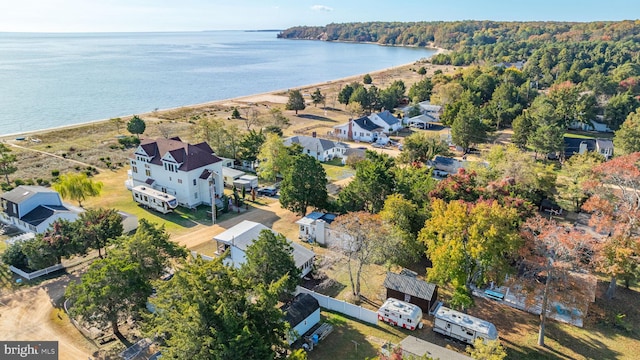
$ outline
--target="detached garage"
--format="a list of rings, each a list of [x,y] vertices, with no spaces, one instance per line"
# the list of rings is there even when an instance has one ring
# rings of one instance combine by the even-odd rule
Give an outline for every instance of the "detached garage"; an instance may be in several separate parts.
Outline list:
[[[395,298],[416,305],[422,309],[423,313],[428,314],[432,308],[437,304],[437,285],[423,281],[414,276],[388,272],[383,285],[387,290],[386,298]]]

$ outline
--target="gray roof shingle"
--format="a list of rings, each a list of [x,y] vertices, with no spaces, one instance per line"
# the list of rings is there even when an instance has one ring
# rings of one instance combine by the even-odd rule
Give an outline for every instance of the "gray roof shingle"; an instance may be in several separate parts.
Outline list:
[[[428,283],[426,282],[411,276],[409,276],[387,272],[387,275],[384,281],[383,286],[388,289],[390,289],[422,299],[431,300],[434,294],[436,288],[436,284]]]

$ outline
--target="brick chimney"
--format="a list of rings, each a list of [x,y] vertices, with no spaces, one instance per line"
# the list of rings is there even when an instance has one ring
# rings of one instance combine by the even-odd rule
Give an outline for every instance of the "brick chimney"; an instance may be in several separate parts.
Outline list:
[[[348,130],[347,137],[349,140],[353,140],[353,124],[352,126],[353,119],[350,118],[348,124]]]

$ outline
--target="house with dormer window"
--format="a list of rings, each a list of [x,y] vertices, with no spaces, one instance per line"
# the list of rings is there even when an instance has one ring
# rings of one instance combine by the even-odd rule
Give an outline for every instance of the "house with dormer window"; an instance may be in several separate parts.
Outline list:
[[[219,199],[223,194],[223,184],[222,161],[205,141],[194,145],[184,142],[178,137],[167,139],[163,138],[142,140],[140,144],[130,158],[130,165],[129,176],[126,185],[128,189],[141,185],[175,196],[180,206],[192,208],[201,204],[212,205],[212,200],[222,205]]]

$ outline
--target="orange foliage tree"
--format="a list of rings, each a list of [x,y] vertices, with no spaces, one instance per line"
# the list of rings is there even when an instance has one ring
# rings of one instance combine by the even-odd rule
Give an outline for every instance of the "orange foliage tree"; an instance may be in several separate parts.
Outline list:
[[[592,194],[583,206],[584,210],[591,213],[590,225],[595,226],[600,233],[609,234],[601,239],[597,253],[597,269],[612,277],[606,295],[609,300],[614,297],[618,277],[622,278],[628,285],[631,280],[637,277],[640,270],[640,238],[638,234],[640,223],[640,152],[624,156],[618,157],[594,167],[594,176],[592,180],[585,183],[585,189]]]

